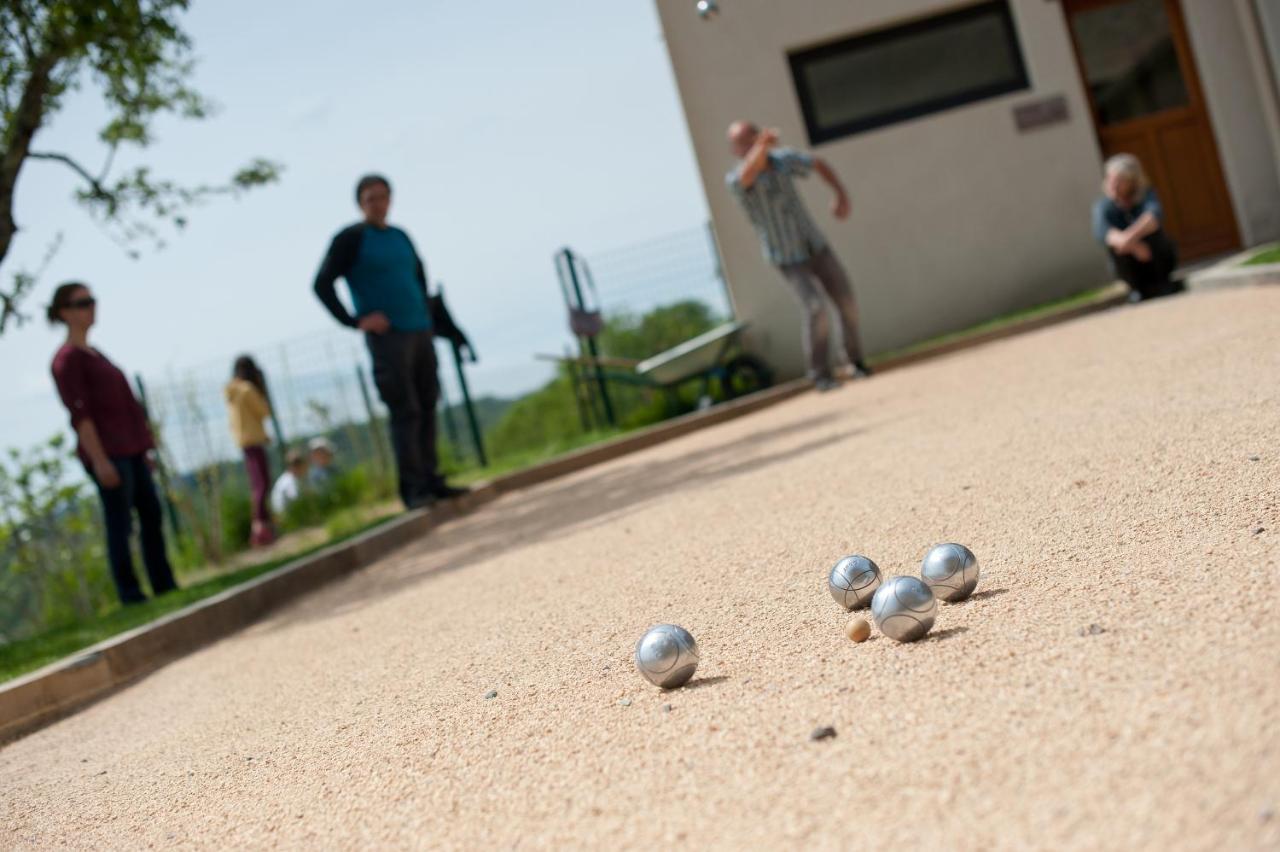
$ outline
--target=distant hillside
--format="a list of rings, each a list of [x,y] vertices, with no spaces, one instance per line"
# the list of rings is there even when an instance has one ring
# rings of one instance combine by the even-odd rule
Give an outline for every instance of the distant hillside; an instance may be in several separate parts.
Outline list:
[[[516,400],[488,396],[473,399],[473,405],[482,433],[487,435]],[[451,416],[460,433],[466,435],[469,428],[466,418],[466,412],[461,400],[450,397],[451,406],[439,408],[439,415],[442,434],[446,434],[446,419]]]

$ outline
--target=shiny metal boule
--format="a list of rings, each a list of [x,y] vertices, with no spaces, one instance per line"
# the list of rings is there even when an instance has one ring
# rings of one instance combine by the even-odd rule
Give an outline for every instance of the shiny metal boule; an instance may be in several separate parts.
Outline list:
[[[907,576],[894,576],[885,581],[875,593],[871,603],[871,613],[877,627],[885,635],[900,642],[910,642],[918,640],[927,634],[934,624],[937,607],[936,598],[928,586],[918,578]]]
[[[683,685],[691,679],[697,668],[699,661],[697,645],[693,636],[682,627],[671,624],[659,624],[649,628],[637,643],[635,650],[635,664],[640,673],[653,684],[665,689],[672,689]]]
[[[922,578],[938,598],[948,602],[959,602],[969,597],[976,588],[979,577],[979,565],[976,556],[964,545],[953,543],[939,544],[931,549],[922,562],[921,571]]]
[[[853,610],[867,606],[876,590],[881,586],[882,576],[877,564],[863,555],[850,555],[839,560],[831,570],[828,579],[828,588],[834,600],[847,610]]]

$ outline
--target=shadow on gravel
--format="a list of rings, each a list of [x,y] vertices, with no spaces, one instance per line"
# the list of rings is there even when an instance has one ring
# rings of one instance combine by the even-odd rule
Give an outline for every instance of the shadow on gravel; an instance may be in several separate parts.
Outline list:
[[[729,676],[718,676],[695,678],[681,687],[671,690],[664,690],[664,692],[672,694],[714,686],[729,680]]]
[[[969,628],[965,626],[956,626],[930,633],[926,638],[927,641],[945,641],[961,634],[968,632]]]
[[[278,614],[258,629],[272,630],[298,622],[319,620],[352,610],[443,573],[459,570],[500,552],[603,524],[681,489],[701,488],[822,450],[881,427],[890,421],[867,422],[851,428],[833,428],[849,422],[848,413],[838,412],[793,421],[708,448],[703,446],[675,457],[660,460],[628,458],[500,499],[473,514],[438,528],[406,552],[383,559],[376,572],[363,570],[332,588],[327,596],[306,600]],[[769,452],[768,443],[816,432],[820,433],[798,444]]]

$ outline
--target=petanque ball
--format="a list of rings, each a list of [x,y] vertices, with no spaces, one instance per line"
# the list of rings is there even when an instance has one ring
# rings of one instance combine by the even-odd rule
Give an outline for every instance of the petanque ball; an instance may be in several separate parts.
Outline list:
[[[640,673],[653,684],[665,689],[672,689],[683,685],[691,679],[699,663],[697,644],[693,636],[682,627],[671,624],[659,624],[648,629],[638,642],[635,649],[635,664]]]
[[[847,610],[853,610],[867,606],[882,581],[881,571],[875,563],[863,555],[850,555],[839,560],[831,570],[828,579],[829,590],[834,600]]]
[[[874,594],[871,604],[871,613],[877,627],[887,636],[900,642],[912,642],[925,636],[934,624],[937,606],[936,599],[928,586],[918,578],[907,576],[895,576],[886,580]]]
[[[979,577],[979,565],[976,556],[964,545],[953,543],[939,544],[931,549],[922,562],[921,577],[937,597],[946,602],[959,602],[969,597],[976,588]]]

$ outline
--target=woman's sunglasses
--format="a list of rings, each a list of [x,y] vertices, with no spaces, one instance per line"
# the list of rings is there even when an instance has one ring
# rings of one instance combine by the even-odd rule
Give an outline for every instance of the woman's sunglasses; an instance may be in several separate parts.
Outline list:
[[[84,297],[67,302],[66,307],[70,309],[86,309],[94,307],[96,304],[96,299],[93,297]]]

